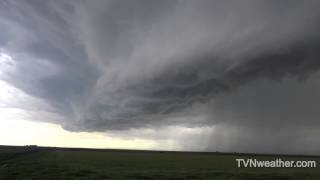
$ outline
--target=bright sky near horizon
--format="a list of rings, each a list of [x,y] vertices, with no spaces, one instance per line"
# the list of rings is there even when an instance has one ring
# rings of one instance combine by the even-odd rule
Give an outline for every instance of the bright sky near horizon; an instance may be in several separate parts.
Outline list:
[[[108,137],[107,134],[98,133],[76,132],[71,132],[64,130],[58,125],[50,123],[26,121],[27,120],[10,120],[3,122],[0,128],[0,145],[36,145],[40,146],[63,147],[71,147],[94,148],[102,148],[125,149],[147,149],[147,150],[160,148],[155,141],[150,140],[138,139],[132,139],[128,140],[117,138],[112,137]]]

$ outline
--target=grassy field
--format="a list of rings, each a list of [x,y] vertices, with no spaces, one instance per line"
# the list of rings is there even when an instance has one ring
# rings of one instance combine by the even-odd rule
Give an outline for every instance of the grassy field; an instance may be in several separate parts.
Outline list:
[[[238,168],[235,158],[255,158],[261,160],[273,160],[281,156],[246,155],[232,154],[202,153],[157,152],[145,151],[96,150],[80,149],[46,148],[0,146],[0,180],[5,179],[11,180],[18,179],[39,179],[43,180],[48,179],[142,179],[213,179],[264,180],[268,179],[273,180],[287,180],[291,179],[302,180],[320,180],[320,174],[319,167],[315,168]],[[306,157],[282,156],[281,160],[315,160],[319,163],[320,157]]]

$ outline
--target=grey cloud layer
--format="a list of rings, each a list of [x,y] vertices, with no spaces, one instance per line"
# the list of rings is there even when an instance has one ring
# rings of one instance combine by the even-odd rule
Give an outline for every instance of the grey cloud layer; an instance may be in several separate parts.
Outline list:
[[[195,127],[212,126],[239,128],[236,132],[245,136],[249,129],[258,136],[252,139],[252,144],[257,144],[259,138],[279,139],[279,144],[284,141],[285,134],[290,134],[302,127],[320,127],[316,119],[320,117],[315,108],[319,106],[318,95],[318,72],[320,65],[318,48],[320,44],[319,27],[320,13],[317,11],[320,5],[318,1],[190,1],[148,1],[142,0],[128,1],[43,1],[31,0],[27,2],[11,1],[1,1],[0,24],[5,31],[0,36],[0,47],[11,54],[15,62],[15,68],[1,77],[18,88],[33,96],[40,97],[53,105],[67,120],[61,124],[68,130],[79,131],[125,130],[135,128],[151,128],[174,125]],[[260,130],[277,131],[273,126],[284,128],[282,133],[269,137],[263,134],[258,135]],[[229,142],[236,142],[236,137]]]

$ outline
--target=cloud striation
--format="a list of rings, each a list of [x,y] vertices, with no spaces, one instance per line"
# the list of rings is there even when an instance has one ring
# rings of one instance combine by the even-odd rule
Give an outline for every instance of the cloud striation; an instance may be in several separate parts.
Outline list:
[[[319,79],[320,57],[320,17],[318,1],[221,1],[217,0],[183,1],[178,0],[170,1],[143,0],[105,1],[100,0],[88,1],[50,1],[31,0],[23,2],[14,0],[0,2],[0,25],[4,31],[0,34],[1,56],[10,55],[13,63],[0,62],[0,79],[33,97],[39,98],[48,103],[50,111],[63,116],[64,120],[57,121],[49,116],[44,117],[45,121],[61,124],[63,128],[72,131],[97,131],[138,136],[135,132],[141,130],[141,136],[148,138],[161,139],[162,135],[157,136],[146,133],[142,129],[155,129],[173,127],[201,128],[209,138],[203,150],[216,151],[267,152],[290,153],[317,153],[320,149],[320,143],[316,141],[320,124],[320,113],[317,109],[320,105],[320,83]],[[192,142],[187,142],[186,149],[196,149],[198,140],[194,138]],[[180,141],[185,143],[184,137],[179,137]],[[213,129],[208,133],[208,127]]]

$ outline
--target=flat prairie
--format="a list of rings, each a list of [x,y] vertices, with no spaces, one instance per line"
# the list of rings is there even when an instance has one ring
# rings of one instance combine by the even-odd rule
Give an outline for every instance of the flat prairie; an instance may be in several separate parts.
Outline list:
[[[319,165],[320,157],[316,156],[299,156],[251,154],[225,153],[178,152],[162,151],[117,150],[107,149],[59,148],[28,146],[0,146],[0,180],[12,180],[17,179],[21,180],[28,179],[30,180],[39,179],[43,180],[50,179],[54,180],[59,179],[73,180],[72,179],[94,180],[105,179],[201,179],[234,180],[294,180],[319,180],[320,176]],[[238,168],[236,160],[238,158],[242,159],[273,160],[277,159],[302,161],[311,160],[316,161],[317,168]]]

